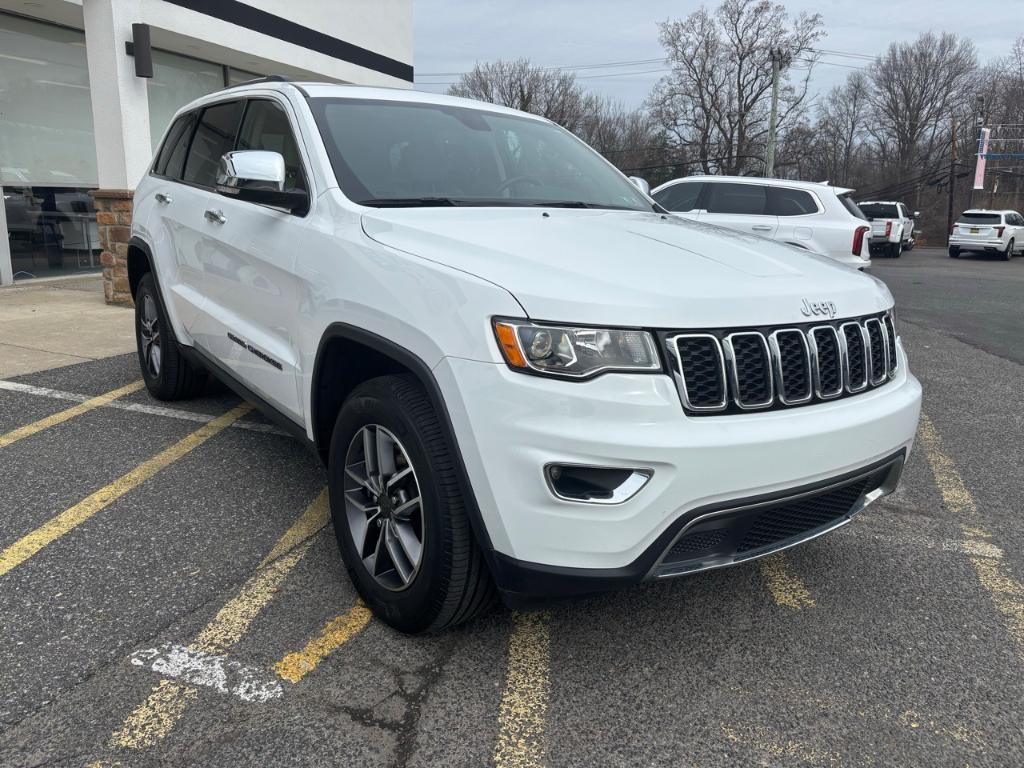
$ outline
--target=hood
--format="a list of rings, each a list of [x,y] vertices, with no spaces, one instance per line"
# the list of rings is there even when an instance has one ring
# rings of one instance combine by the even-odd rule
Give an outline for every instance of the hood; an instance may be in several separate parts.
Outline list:
[[[399,208],[375,210],[362,216],[363,232],[378,243],[470,273],[505,288],[516,298],[531,319],[588,324],[672,328],[700,328],[809,322],[821,318],[802,315],[804,303],[832,302],[840,319],[880,311],[892,305],[891,295],[880,281],[829,259],[759,237],[656,213],[554,208]]]

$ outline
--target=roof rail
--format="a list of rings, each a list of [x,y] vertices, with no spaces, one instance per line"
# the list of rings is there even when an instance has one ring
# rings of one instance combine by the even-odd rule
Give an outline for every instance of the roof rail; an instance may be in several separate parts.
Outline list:
[[[224,91],[244,86],[248,86],[263,83],[271,83],[275,82],[294,83],[294,79],[285,75],[267,75],[269,76],[260,77],[231,85],[217,90],[218,93]],[[305,95],[308,95],[301,86],[295,85],[296,88]]]

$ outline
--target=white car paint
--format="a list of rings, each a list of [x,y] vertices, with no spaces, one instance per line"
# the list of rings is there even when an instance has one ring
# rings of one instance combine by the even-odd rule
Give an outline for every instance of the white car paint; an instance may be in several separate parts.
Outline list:
[[[850,200],[845,206],[842,198],[849,199],[853,190],[817,183],[767,178],[696,175],[667,182],[652,190],[652,197],[668,210],[680,217],[752,234],[786,243],[833,259],[858,270],[870,267],[866,221]],[[813,204],[803,208],[767,205],[764,209],[735,213],[716,210],[714,193],[724,188],[718,185],[740,185],[749,190],[769,196],[781,191],[791,190]],[[693,194],[680,194],[680,190],[688,189],[700,185],[702,192],[699,198],[691,199]],[[858,229],[863,232],[859,252],[856,248]]]
[[[285,108],[301,149],[313,196],[305,217],[227,198],[215,192],[147,174],[136,190],[133,234],[151,249],[161,294],[178,340],[213,360],[314,440],[311,406],[317,351],[327,328],[337,322],[377,335],[412,354],[431,371],[450,417],[491,548],[519,562],[573,568],[617,569],[628,565],[681,515],[699,506],[779,491],[835,477],[911,448],[922,396],[899,341],[895,342],[896,370],[885,384],[861,394],[789,409],[695,418],[684,412],[676,380],[667,368],[651,374],[608,373],[580,383],[523,374],[507,366],[491,327],[494,317],[653,329],[719,328],[822,323],[890,311],[894,300],[882,282],[823,257],[751,235],[656,212],[509,207],[377,208],[356,204],[342,192],[306,98],[295,84],[248,85],[210,95],[184,109],[240,97],[270,98]],[[649,467],[655,474],[635,496],[614,507],[556,499],[544,480],[543,467],[550,462]],[[332,85],[301,84],[310,97],[413,101],[513,114],[511,110],[439,95]],[[808,245],[828,241],[824,217],[808,217]],[[831,187],[812,187],[824,202],[836,196]],[[842,236],[848,249],[854,221],[844,221]],[[223,223],[206,219],[207,210],[223,212]]]
[[[902,252],[913,247],[914,241],[915,218],[904,203],[896,201],[862,201],[857,205],[869,220],[871,225],[870,247],[872,255],[885,251],[888,256],[898,257]],[[874,216],[871,206],[884,206],[881,211],[891,208],[895,216]]]
[[[953,227],[949,240],[950,256],[968,252],[977,252],[1000,253],[1007,259],[1024,252],[1024,218],[1018,211],[1006,210],[971,209],[962,213]]]

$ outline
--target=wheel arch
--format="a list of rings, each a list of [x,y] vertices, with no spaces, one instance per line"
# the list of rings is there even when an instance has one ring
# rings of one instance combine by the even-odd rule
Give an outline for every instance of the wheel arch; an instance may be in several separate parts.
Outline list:
[[[152,273],[159,289],[159,283],[153,263],[152,251],[148,244],[138,236],[132,236],[128,242],[127,263],[128,278],[131,294],[134,299],[139,283],[146,272]]]
[[[361,382],[383,375],[405,373],[413,375],[421,385],[435,411],[455,458],[457,475],[474,535],[493,574],[493,550],[462,455],[442,391],[429,365],[415,353],[390,340],[364,329],[337,321],[326,328],[320,340],[312,375],[310,398],[310,420],[316,449],[326,467],[334,423],[345,399]]]

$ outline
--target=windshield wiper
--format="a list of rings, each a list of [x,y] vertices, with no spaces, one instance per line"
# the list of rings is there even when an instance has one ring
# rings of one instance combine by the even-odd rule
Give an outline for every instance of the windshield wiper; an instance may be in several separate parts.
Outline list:
[[[356,201],[359,205],[378,207],[448,207],[460,205],[462,202],[446,197],[435,197],[389,198],[373,198]]]

